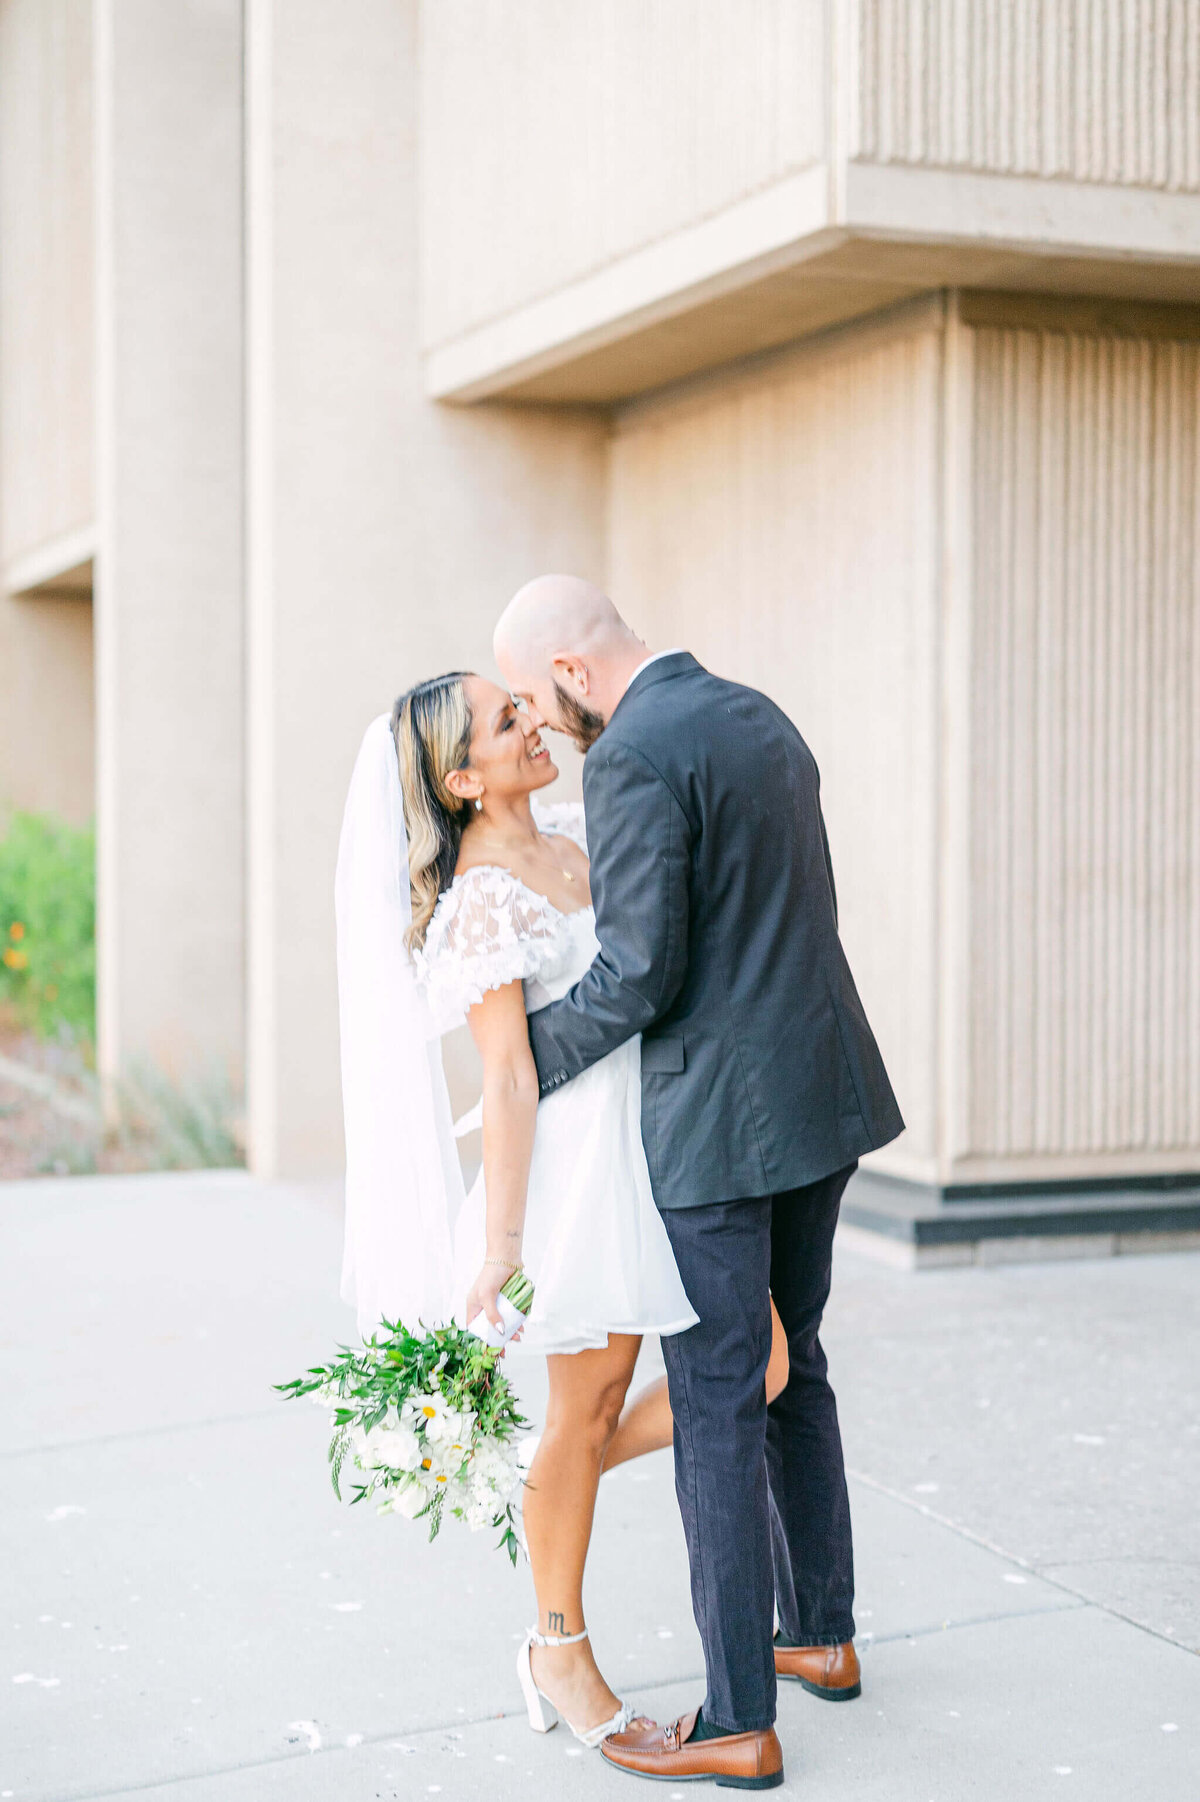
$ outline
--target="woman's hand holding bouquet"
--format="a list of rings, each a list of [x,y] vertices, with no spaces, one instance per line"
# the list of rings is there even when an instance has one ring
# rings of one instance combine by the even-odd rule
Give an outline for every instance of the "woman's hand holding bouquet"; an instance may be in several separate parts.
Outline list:
[[[361,1475],[350,1501],[375,1497],[379,1512],[428,1519],[431,1541],[448,1513],[475,1531],[489,1527],[502,1529],[500,1542],[515,1564],[518,1548],[511,1497],[519,1477],[517,1437],[528,1424],[519,1412],[510,1385],[497,1366],[500,1353],[474,1332],[453,1324],[416,1336],[399,1323],[386,1322],[359,1348],[342,1346],[336,1359],[276,1388],[291,1400],[305,1395],[331,1410],[332,1438],[328,1454],[334,1491],[341,1498],[341,1478],[347,1459]],[[532,1301],[532,1284],[518,1271],[498,1290],[510,1313],[524,1317]],[[485,1315],[475,1325],[496,1332]]]

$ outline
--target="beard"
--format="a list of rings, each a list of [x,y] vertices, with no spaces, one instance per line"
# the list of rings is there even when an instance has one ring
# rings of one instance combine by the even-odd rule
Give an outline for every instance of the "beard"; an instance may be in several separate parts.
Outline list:
[[[562,728],[572,739],[580,751],[585,752],[595,743],[605,729],[606,722],[601,715],[586,706],[574,696],[565,690],[555,680],[554,687]]]

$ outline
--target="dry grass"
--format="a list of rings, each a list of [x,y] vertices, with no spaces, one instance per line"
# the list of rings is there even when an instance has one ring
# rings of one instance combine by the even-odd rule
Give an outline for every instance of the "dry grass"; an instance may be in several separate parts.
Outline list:
[[[103,1123],[99,1087],[87,1047],[67,1035],[43,1040],[19,1026],[11,1014],[0,1013],[0,1181],[43,1176],[231,1166],[245,1162],[237,1101],[223,1075],[212,1071],[179,1083],[147,1065],[132,1073],[121,1090],[119,1125]]]

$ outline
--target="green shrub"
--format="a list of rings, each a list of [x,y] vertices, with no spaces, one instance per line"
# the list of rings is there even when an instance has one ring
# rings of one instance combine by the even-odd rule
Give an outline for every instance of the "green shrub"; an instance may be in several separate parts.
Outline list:
[[[165,1169],[225,1168],[245,1164],[239,1120],[240,1102],[223,1067],[215,1062],[182,1078],[173,1078],[145,1059],[136,1062],[118,1086],[123,1137],[128,1146],[139,1153],[150,1168]]]
[[[10,817],[0,839],[0,1001],[10,1003],[19,1020],[45,1037],[66,1029],[92,1040],[95,1028],[95,848],[93,828],[76,828],[52,816],[18,812]]]

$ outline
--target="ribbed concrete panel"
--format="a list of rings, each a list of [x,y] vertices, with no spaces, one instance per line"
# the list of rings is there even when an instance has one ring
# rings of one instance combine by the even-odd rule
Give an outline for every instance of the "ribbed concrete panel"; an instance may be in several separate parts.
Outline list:
[[[0,542],[0,560],[7,567],[58,540],[73,539],[56,569],[53,552],[37,580],[91,554],[75,540],[93,519],[93,287],[91,31],[91,0],[0,0]]]
[[[930,307],[919,322],[849,333],[822,347],[795,351],[624,415],[613,442],[611,588],[618,603],[655,646],[687,645],[716,670],[765,689],[793,716],[817,757],[840,895],[842,937],[910,1125],[906,1136],[879,1158],[889,1168],[927,1176],[935,1149],[937,625],[940,312]]]
[[[864,159],[1190,191],[1200,190],[1200,7],[1195,0],[856,0],[858,70],[855,141],[851,153]]]
[[[820,160],[824,138],[823,0],[705,0],[702,25],[690,0],[610,0],[594,5],[532,0],[506,6],[490,0],[423,0],[420,11],[423,304],[424,340],[438,344],[733,204],[787,174]]]
[[[982,329],[975,334],[974,531],[970,895],[971,937],[966,1145],[953,1148],[977,1157],[1118,1156],[1113,1168],[1193,1167],[1200,1148],[1200,559],[1200,344],[1028,330]]]

